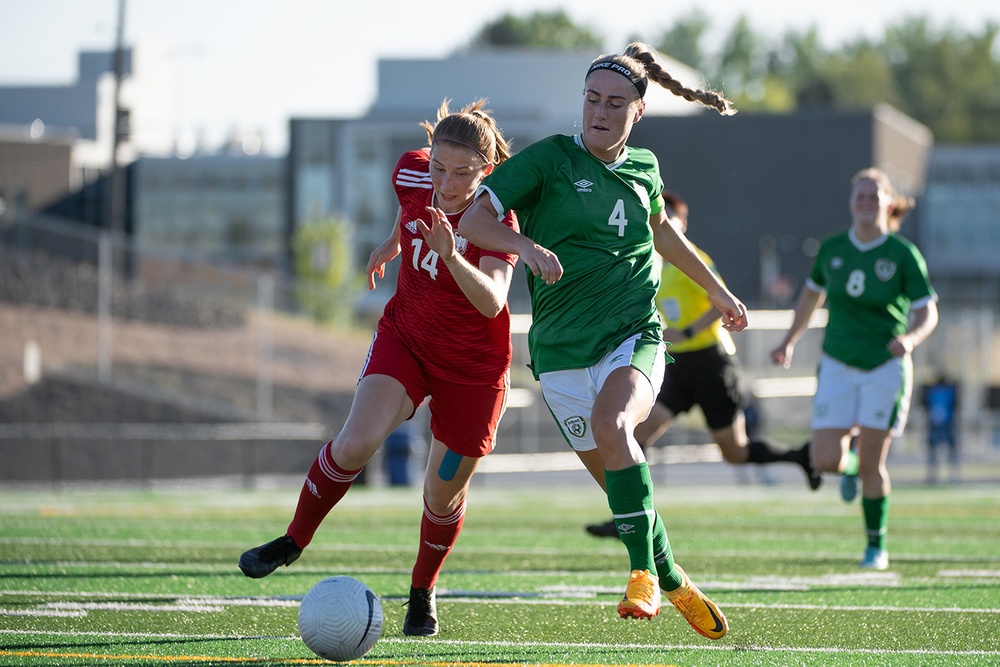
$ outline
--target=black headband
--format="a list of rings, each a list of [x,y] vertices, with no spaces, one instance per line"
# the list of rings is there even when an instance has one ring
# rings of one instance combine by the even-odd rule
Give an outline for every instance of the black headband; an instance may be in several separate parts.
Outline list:
[[[613,61],[603,61],[592,64],[587,73],[587,76],[594,71],[600,69],[605,69],[617,72],[629,80],[636,89],[641,100],[643,98],[647,88],[648,82],[646,75],[640,76],[631,70]]]

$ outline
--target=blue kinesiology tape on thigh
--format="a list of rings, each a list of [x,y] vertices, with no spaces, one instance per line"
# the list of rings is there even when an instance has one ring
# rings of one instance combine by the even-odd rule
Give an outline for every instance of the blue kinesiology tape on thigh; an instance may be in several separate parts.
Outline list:
[[[464,457],[451,450],[447,450],[444,455],[438,469],[438,474],[441,479],[445,481],[449,481],[453,480]]]

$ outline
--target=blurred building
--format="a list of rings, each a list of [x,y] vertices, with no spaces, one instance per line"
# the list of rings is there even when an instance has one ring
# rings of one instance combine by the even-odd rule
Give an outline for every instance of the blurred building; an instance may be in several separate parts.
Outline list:
[[[868,111],[811,110],[787,114],[740,113],[729,118],[710,112],[682,118],[645,118],[631,131],[630,144],[649,148],[657,154],[666,188],[680,194],[690,205],[689,237],[713,257],[725,281],[753,308],[790,308],[809,273],[819,242],[828,235],[846,230],[852,222],[848,203],[851,177],[861,169],[875,165],[885,170],[897,188],[913,197],[922,194],[934,140],[928,128],[890,106],[880,105]]]
[[[178,158],[141,157],[130,166],[130,212],[133,222],[135,247],[150,254],[155,251],[171,254],[196,254],[213,257],[213,261],[273,270],[283,267],[286,243],[284,222],[286,181],[285,158],[217,154]]]
[[[77,79],[65,85],[34,85],[0,86],[0,123],[34,128],[35,135],[43,138],[47,132],[74,136],[74,167],[81,170],[104,169],[110,165],[113,140],[115,98],[114,51],[79,53]],[[123,76],[119,93],[120,104],[127,117],[127,133],[120,145],[119,161],[125,165],[139,155],[172,155],[175,151],[177,76],[173,51],[165,45],[146,43],[125,50],[123,54]]]
[[[200,253],[216,261],[270,268],[282,267],[286,248],[285,158],[264,157],[253,137],[234,137],[229,145],[210,153],[203,147],[177,143],[177,96],[175,50],[159,44],[147,42],[124,51],[119,103],[126,119],[126,130],[119,143],[118,162],[125,171],[126,198],[124,227],[138,246],[171,252]],[[76,80],[66,85],[0,87],[0,199],[4,199],[8,217],[41,212],[94,226],[108,228],[115,103],[114,52],[81,52]]]
[[[943,298],[954,302],[1000,304],[1000,263],[996,260],[1000,252],[1000,145],[987,146],[943,146],[935,148],[931,158],[926,191],[915,212],[921,246],[934,280],[935,286]]]
[[[73,136],[59,136],[51,133],[45,137],[33,135],[30,126],[1,125],[0,130],[0,219],[4,216],[15,217],[23,212],[39,210],[66,195],[73,186],[72,156]]]

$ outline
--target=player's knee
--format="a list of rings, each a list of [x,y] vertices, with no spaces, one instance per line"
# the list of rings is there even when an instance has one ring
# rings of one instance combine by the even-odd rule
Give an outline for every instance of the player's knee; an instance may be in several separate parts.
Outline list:
[[[369,439],[354,437],[342,432],[330,445],[330,454],[334,461],[341,467],[348,470],[355,470],[365,466],[382,443],[376,442]]]
[[[597,411],[591,415],[590,426],[592,431],[592,435],[599,448],[610,443],[613,443],[621,439],[626,432],[623,415],[615,413],[608,413]]]
[[[429,478],[425,481],[423,499],[426,506],[432,513],[438,516],[450,516],[465,503],[466,495],[466,488],[457,489],[448,488],[434,482]]]

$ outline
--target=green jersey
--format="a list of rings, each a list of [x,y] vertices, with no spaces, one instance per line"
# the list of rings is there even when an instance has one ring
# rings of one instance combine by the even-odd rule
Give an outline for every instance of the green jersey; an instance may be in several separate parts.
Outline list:
[[[483,184],[498,212],[517,211],[522,234],[556,254],[564,270],[563,278],[551,285],[527,272],[533,319],[529,334],[530,364],[536,379],[540,373],[589,367],[631,335],[646,332],[658,340],[662,329],[654,303],[659,281],[649,217],[663,209],[659,199],[663,187],[656,158],[649,150],[626,147],[619,159],[607,165],[587,151],[579,136],[556,135],[532,144],[498,166]]]
[[[887,346],[891,339],[906,332],[908,314],[911,308],[920,307],[938,298],[929,281],[925,261],[919,250],[909,241],[894,234],[887,234],[868,244],[859,243],[851,230],[829,238],[821,243],[807,286],[826,293],[829,318],[824,337],[823,351],[844,364],[866,370],[873,369],[892,358]]]

